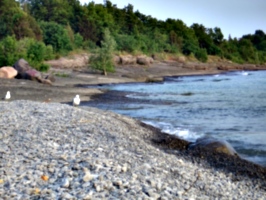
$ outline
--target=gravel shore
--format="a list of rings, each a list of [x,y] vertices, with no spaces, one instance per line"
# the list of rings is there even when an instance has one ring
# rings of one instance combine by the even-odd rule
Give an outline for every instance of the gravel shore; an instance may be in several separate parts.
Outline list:
[[[175,153],[163,150],[158,146],[154,145],[151,140],[155,133],[152,129],[140,125],[141,123],[128,117],[90,107],[86,108],[74,107],[65,104],[55,103],[45,103],[22,100],[16,100],[11,102],[0,102],[0,199],[116,199],[255,199],[266,199],[265,177],[253,179],[252,176],[237,175],[236,173],[213,167],[204,162],[195,162],[195,160],[176,151]]]

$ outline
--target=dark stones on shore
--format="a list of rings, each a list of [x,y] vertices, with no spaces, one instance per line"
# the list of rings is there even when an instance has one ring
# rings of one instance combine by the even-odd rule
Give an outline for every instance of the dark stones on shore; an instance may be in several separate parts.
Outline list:
[[[211,137],[204,137],[196,140],[196,142],[189,145],[189,149],[193,150],[198,149],[198,150],[211,151],[219,153],[223,153],[228,155],[237,156],[237,152],[234,149],[228,142],[224,140],[218,139]]]
[[[250,178],[256,182],[258,180],[263,180],[264,184],[258,186],[265,189],[266,189],[266,168],[254,163],[248,161],[241,158],[235,151],[228,142],[215,139],[216,138],[202,138],[194,143],[189,142],[185,140],[181,139],[176,136],[164,133],[159,129],[146,124],[139,121],[140,125],[153,131],[153,135],[149,138],[149,142],[156,146],[160,149],[170,154],[175,154],[175,155],[184,157],[194,163],[202,164],[205,163],[211,168],[213,168],[218,171],[223,171],[227,173],[231,174],[233,180],[238,181],[238,180],[246,177]]]
[[[139,65],[143,65],[148,66],[154,62],[152,61],[154,61],[152,57],[150,57],[143,55],[137,56],[127,55],[123,55],[121,56],[116,56],[114,57],[114,61],[116,64],[129,65],[134,65],[138,64]]]

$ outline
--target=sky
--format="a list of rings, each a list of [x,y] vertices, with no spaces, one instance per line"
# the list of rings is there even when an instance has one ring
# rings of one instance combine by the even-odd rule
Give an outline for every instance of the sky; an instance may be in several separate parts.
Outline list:
[[[160,20],[165,21],[167,18],[178,19],[182,20],[187,26],[191,26],[194,23],[203,24],[207,28],[220,27],[226,40],[229,36],[239,38],[247,34],[254,34],[256,30],[263,30],[266,34],[266,0],[222,0],[218,1],[212,0],[160,0],[110,0],[112,4],[116,4],[118,8],[123,8],[129,4],[134,5],[134,11],[138,10],[141,14],[149,15]],[[79,0],[82,4],[91,2],[91,0]],[[103,4],[104,0],[94,0],[95,3]]]

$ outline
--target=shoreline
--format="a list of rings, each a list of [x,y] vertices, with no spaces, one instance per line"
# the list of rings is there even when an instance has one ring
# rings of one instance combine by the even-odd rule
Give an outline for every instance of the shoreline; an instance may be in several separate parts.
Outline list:
[[[143,78],[132,78],[135,76],[129,77],[125,77],[128,72],[123,69],[126,68],[132,70],[133,68],[135,75],[140,67],[141,66],[119,66],[117,72],[106,77],[85,69],[79,70],[59,69],[60,73],[69,75],[65,77],[56,77],[56,82],[52,86],[39,83],[34,81],[19,79],[0,79],[0,91],[3,98],[7,90],[11,90],[11,101],[16,100],[28,100],[46,103],[56,102],[71,105],[73,97],[77,94],[79,94],[81,99],[81,103],[88,101],[106,93],[106,90],[92,87],[101,85],[118,84],[130,84],[148,82],[161,82],[168,77],[191,76],[205,76],[224,73],[230,72],[231,71],[217,70],[191,70],[186,69],[182,71],[179,67],[173,69],[172,64],[168,66],[167,71],[160,71],[159,76],[158,73],[147,76],[143,76]],[[153,72],[157,72],[160,70],[164,69],[165,65],[156,69],[160,65],[157,63],[154,67]],[[168,74],[170,69],[173,70],[171,75]],[[52,69],[53,70],[58,72],[58,69]],[[237,72],[242,70],[233,70]],[[87,88],[83,86],[91,86]],[[258,71],[257,69],[252,71]],[[253,163],[252,161],[246,161]],[[259,166],[265,168],[264,166]]]
[[[70,107],[63,104],[70,104],[73,98],[78,92],[81,96],[82,101],[88,101],[95,95],[103,94],[105,92],[98,89],[92,88],[83,88],[77,87],[81,84],[88,83],[91,85],[125,83],[136,83],[141,81],[119,75],[111,75],[106,77],[96,74],[92,74],[86,71],[71,71],[69,77],[57,77],[54,85],[50,86],[41,84],[33,81],[21,80],[0,80],[0,89],[2,96],[7,90],[11,91],[11,103],[18,107],[10,107],[4,101],[3,103],[10,112],[14,109],[16,111],[23,109],[22,114],[18,112],[16,117],[22,115],[24,119],[29,120],[24,116],[36,115],[43,121],[37,123],[44,132],[58,120],[47,121],[46,118],[57,117],[65,123],[59,123],[54,130],[66,126],[65,132],[70,128],[79,131],[85,134],[87,129],[77,127],[98,126],[100,127],[92,130],[101,130],[104,126],[116,136],[109,136],[109,134],[101,131],[96,134],[99,139],[99,144],[89,143],[96,146],[89,151],[93,152],[96,151],[99,158],[92,158],[91,162],[94,167],[90,169],[91,173],[110,173],[104,170],[113,164],[107,164],[117,162],[117,152],[122,153],[124,161],[121,160],[114,168],[110,167],[111,173],[108,177],[115,171],[116,179],[110,178],[115,188],[111,191],[118,190],[122,195],[125,186],[119,186],[128,181],[121,172],[124,166],[123,163],[131,163],[131,158],[137,158],[140,166],[134,164],[130,164],[135,174],[143,178],[138,178],[141,184],[145,183],[148,177],[149,183],[161,181],[166,182],[168,186],[172,188],[170,193],[164,194],[161,188],[154,190],[153,184],[145,185],[144,195],[148,193],[148,197],[159,197],[154,194],[157,194],[171,198],[176,198],[183,199],[191,197],[208,199],[208,194],[215,198],[242,197],[245,195],[250,199],[252,195],[266,194],[266,168],[240,158],[207,152],[197,151],[188,151],[186,148],[189,142],[164,133],[159,129],[134,119],[107,111],[98,110],[93,108],[83,109]],[[89,196],[95,197],[106,189],[98,190],[97,184],[104,182],[99,177],[92,180],[90,191],[96,191]],[[101,146],[102,139],[107,137],[107,141],[106,145],[115,149],[113,154],[105,151],[106,146]],[[213,184],[220,188],[219,184],[227,184],[222,186],[224,192],[215,192],[208,187]],[[81,114],[75,115],[68,119],[66,114],[59,114],[62,112],[77,112]],[[71,166],[72,161],[67,158],[58,158],[58,162],[64,162]],[[122,141],[115,139],[128,132],[132,134],[125,137]],[[187,71],[186,75],[206,75],[206,71],[201,71],[196,74],[192,74]],[[25,102],[25,107],[23,102],[17,101],[22,99],[33,101],[33,109],[30,102]],[[234,189],[230,189],[233,184],[236,189],[240,183],[241,188],[237,189],[238,193],[234,194]],[[59,112],[54,113],[55,107],[60,107],[64,108]],[[5,111],[3,114],[9,120],[13,120]],[[109,154],[114,156],[109,159],[104,157]],[[150,178],[150,174],[155,174],[156,179]],[[126,126],[126,130],[121,131],[120,128]],[[148,189],[152,189],[153,193],[146,192]],[[115,143],[119,142],[120,145],[124,144],[123,148]],[[32,131],[36,131],[30,122]],[[99,171],[93,171],[96,168],[100,166]],[[99,125],[102,123],[107,123],[111,125],[107,125]],[[34,105],[36,101],[42,104]],[[92,147],[86,147],[84,152],[88,151],[87,149]],[[53,194],[57,195],[56,188]],[[72,121],[77,117],[81,119]],[[2,129],[10,131],[7,127]],[[66,191],[64,187],[60,192]],[[70,119],[73,124],[68,124]],[[185,74],[179,74],[176,76],[182,76]],[[17,134],[11,134],[13,138]],[[119,184],[117,178],[122,181]],[[174,182],[178,180],[178,186]],[[184,185],[179,186],[185,180]],[[43,184],[42,189],[47,188]],[[106,186],[98,186],[102,189]],[[257,192],[253,194],[255,187]],[[101,119],[94,123],[97,118]],[[69,147],[64,147],[67,151]],[[25,158],[27,162],[32,162]],[[133,192],[133,197],[137,194]],[[23,112],[29,113],[24,115]],[[60,145],[64,146],[64,142]],[[217,177],[214,179],[209,177]],[[57,186],[53,188],[63,187]],[[49,111],[50,114],[45,114]],[[146,174],[143,174],[143,169]],[[113,131],[117,129],[120,131]],[[137,170],[141,168],[140,172]]]
[[[58,103],[44,103],[20,100],[9,102],[0,102],[2,131],[0,131],[0,142],[2,149],[0,153],[2,164],[0,180],[0,197],[8,199],[18,198],[27,199],[35,198],[56,199],[60,198],[65,199],[118,199],[122,198],[131,199],[137,197],[143,199],[231,199],[263,199],[266,194],[266,170],[255,165],[232,157],[218,154],[213,155],[208,152],[190,152],[183,149],[187,145],[178,139],[163,134],[160,130],[128,117],[111,112],[92,108],[82,109]]]
[[[192,143],[191,142],[187,140],[179,138],[180,137],[176,136],[162,132],[162,130],[154,126],[141,121],[140,122],[140,124],[145,125],[143,126],[148,127],[156,132],[160,132],[160,134],[164,135],[164,138],[162,138],[158,141],[157,145],[161,145],[165,147],[169,150],[187,150],[187,147],[183,147],[183,146],[187,146]],[[86,105],[82,106],[84,107],[89,106],[98,108],[97,103],[102,104],[100,103],[106,104],[109,102],[119,101],[121,103],[128,101],[127,97],[126,99],[127,92],[119,91],[111,91],[107,90],[101,94],[97,94],[92,96],[92,104],[89,103],[85,106]],[[256,166],[260,168],[264,168],[266,173],[266,166],[246,159],[238,154],[238,157],[233,159],[236,161],[240,163],[239,165],[245,164],[246,163]],[[226,165],[226,164],[222,163],[227,161],[223,158],[221,158],[224,162],[217,161],[221,166]],[[201,157],[201,154],[206,154],[204,153],[196,152],[198,153],[192,152],[195,153],[196,157]],[[207,158],[213,153],[211,153],[207,156],[202,156],[206,158]],[[173,146],[169,143],[175,143]],[[163,139],[168,138],[168,141]],[[104,110],[109,110],[105,108],[104,108]],[[138,119],[134,118],[136,120],[140,120]],[[185,154],[187,153],[189,152],[185,152]],[[100,106],[99,109],[101,109]],[[103,91],[105,90],[104,88]]]

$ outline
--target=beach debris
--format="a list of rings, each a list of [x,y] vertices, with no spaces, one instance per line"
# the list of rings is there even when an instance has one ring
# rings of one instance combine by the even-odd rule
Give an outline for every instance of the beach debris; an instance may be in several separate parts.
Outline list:
[[[42,175],[41,178],[43,181],[48,181],[49,177],[45,175]]]
[[[76,95],[73,99],[73,106],[79,106],[80,102],[80,99],[79,95]]]

